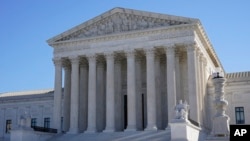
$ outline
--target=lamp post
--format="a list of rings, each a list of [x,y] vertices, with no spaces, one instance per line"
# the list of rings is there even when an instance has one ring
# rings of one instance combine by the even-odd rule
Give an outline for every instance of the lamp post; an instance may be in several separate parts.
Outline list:
[[[225,114],[226,106],[227,108],[228,103],[224,98],[225,95],[224,88],[226,80],[227,79],[222,76],[221,76],[219,72],[217,72],[213,79],[213,81],[215,89],[215,97],[214,104],[216,111],[216,113],[213,119],[212,136],[220,137],[224,137],[229,136],[229,122],[230,118]]]

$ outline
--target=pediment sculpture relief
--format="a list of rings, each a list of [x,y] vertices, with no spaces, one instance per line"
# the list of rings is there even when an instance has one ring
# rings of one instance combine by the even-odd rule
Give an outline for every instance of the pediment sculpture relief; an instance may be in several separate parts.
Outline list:
[[[121,13],[115,13],[115,14],[97,21],[92,24],[83,26],[83,28],[59,40],[60,41],[82,38],[91,37],[110,34],[117,33],[130,31],[147,29],[152,28],[166,26],[177,25],[182,24],[186,24],[186,22],[174,21],[166,19],[164,19],[149,17],[136,15]]]

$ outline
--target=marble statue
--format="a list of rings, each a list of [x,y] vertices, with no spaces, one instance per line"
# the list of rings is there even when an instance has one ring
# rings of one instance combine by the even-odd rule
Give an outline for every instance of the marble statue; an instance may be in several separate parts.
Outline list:
[[[178,103],[175,107],[175,119],[189,120],[188,119],[188,114],[189,106],[186,101],[183,103],[182,100],[179,100],[179,105]]]

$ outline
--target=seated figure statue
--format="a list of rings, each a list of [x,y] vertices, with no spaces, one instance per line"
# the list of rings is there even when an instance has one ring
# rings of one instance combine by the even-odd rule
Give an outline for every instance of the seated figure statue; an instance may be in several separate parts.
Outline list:
[[[31,127],[31,118],[29,114],[25,111],[24,114],[21,115],[19,121],[19,128],[24,129],[31,129],[30,125]]]
[[[188,120],[188,114],[189,106],[185,100],[184,104],[181,99],[179,102],[175,107],[175,119],[178,119],[186,121]]]

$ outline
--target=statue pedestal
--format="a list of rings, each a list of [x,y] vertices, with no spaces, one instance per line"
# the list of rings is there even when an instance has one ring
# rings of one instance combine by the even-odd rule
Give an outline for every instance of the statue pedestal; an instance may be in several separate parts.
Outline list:
[[[206,140],[204,141],[229,141],[229,137],[218,137],[212,136],[208,136]]]
[[[222,77],[219,76],[219,73],[217,73],[217,77],[215,77],[214,76],[213,81],[215,88],[215,97],[214,104],[216,111],[216,113],[212,121],[212,130],[211,135],[208,136],[206,140],[207,141],[229,141],[229,137],[230,133],[229,128],[229,122],[230,118],[225,114],[226,108],[228,104],[228,103],[224,98],[225,94],[224,89],[226,79]]]
[[[215,117],[213,121],[213,124],[212,135],[217,136],[229,136],[230,133],[229,128],[229,118],[226,116],[221,116],[219,117]]]
[[[27,130],[20,128],[22,129],[12,130],[11,132],[10,141],[34,141],[34,139],[38,138],[35,136],[37,135],[35,135],[33,130]]]
[[[185,120],[174,119],[170,124],[171,132],[171,141],[197,141],[199,140],[199,136],[201,129],[199,127],[195,126],[189,122]]]

